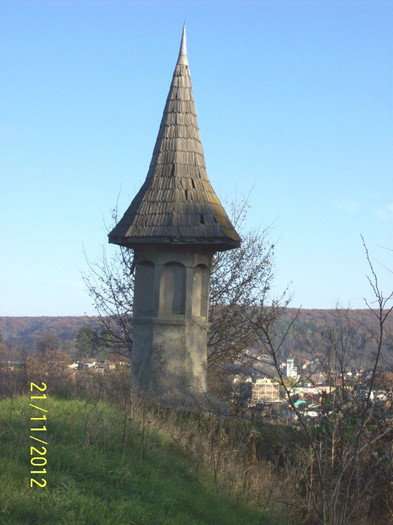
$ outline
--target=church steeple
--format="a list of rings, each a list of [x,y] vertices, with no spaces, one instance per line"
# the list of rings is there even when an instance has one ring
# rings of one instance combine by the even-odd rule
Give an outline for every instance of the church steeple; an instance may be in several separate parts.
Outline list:
[[[109,242],[133,248],[138,245],[149,243],[182,245],[186,244],[212,246],[213,251],[230,249],[240,246],[240,239],[212,187],[207,174],[192,90],[187,54],[185,25],[184,24],[179,54],[172,80],[148,173],[145,182],[120,221],[109,235]]]

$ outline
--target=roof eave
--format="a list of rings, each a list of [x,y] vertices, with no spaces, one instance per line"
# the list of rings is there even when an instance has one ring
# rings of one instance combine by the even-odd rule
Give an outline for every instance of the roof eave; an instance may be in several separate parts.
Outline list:
[[[142,246],[154,244],[156,246],[160,245],[167,246],[186,246],[203,249],[210,248],[214,251],[224,251],[240,247],[241,243],[241,239],[237,240],[227,238],[225,239],[191,238],[186,239],[171,237],[154,237],[132,238],[116,237],[109,234],[108,239],[109,244],[116,244],[127,248],[134,249]]]

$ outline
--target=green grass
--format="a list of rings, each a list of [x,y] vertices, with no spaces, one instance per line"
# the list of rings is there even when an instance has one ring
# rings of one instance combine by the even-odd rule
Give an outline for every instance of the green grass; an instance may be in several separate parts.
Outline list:
[[[47,432],[30,432],[30,417],[39,411],[30,408],[28,397],[0,400],[0,523],[7,525],[71,524],[86,525],[126,525],[159,524],[200,525],[261,524],[272,525],[278,522],[259,511],[215,490],[212,480],[195,469],[183,456],[180,450],[163,431],[149,429],[144,435],[139,421],[124,418],[122,411],[106,403],[62,399],[54,397],[36,403],[48,410]],[[47,451],[47,487],[30,487],[30,446],[40,445],[28,437],[32,434],[48,442]]]

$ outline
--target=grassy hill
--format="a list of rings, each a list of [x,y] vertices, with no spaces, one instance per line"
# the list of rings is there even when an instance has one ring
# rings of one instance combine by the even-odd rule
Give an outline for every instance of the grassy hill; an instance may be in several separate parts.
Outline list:
[[[32,433],[47,442],[46,487],[30,486],[30,470],[44,467],[30,467],[30,446],[42,446],[30,438],[30,419],[37,411],[30,407],[28,397],[0,400],[0,522],[6,525],[38,525],[43,524],[108,525],[177,524],[182,525],[279,524],[279,520],[267,516],[262,512],[243,503],[234,496],[225,495],[217,490],[210,475],[192,466],[181,449],[164,431],[152,428],[146,430],[139,420],[132,418],[108,403],[76,399],[70,400],[53,397],[37,402],[48,410],[47,432]]]

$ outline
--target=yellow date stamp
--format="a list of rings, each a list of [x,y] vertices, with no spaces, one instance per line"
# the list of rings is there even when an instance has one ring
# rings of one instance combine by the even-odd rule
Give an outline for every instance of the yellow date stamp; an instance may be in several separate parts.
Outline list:
[[[46,437],[45,433],[47,430],[47,416],[48,410],[39,405],[45,405],[47,385],[43,382],[39,385],[30,381],[30,406],[35,410],[30,418],[30,431],[32,435],[28,436],[34,441],[34,447],[31,443],[30,450],[30,463],[31,467],[30,474],[35,476],[30,478],[30,487],[37,486],[42,488],[47,486],[47,482],[44,477],[38,478],[37,475],[43,475],[47,474],[46,466],[47,464],[47,459],[46,457],[47,449],[44,445],[48,446],[48,442],[44,439],[40,439]]]

